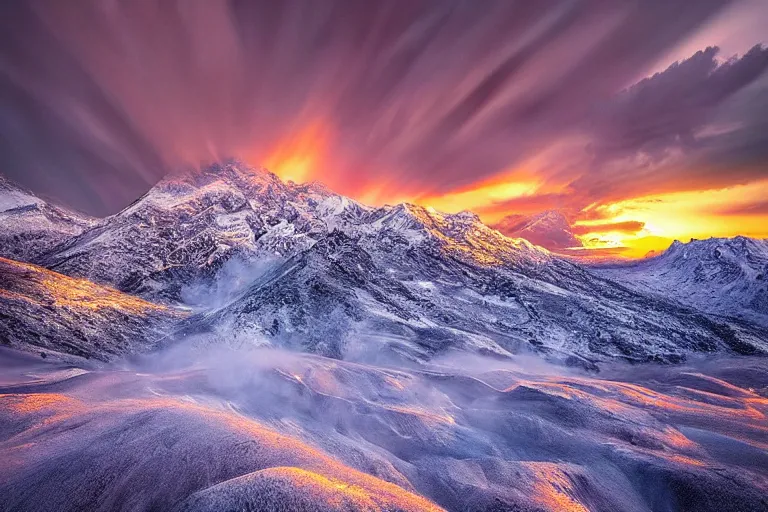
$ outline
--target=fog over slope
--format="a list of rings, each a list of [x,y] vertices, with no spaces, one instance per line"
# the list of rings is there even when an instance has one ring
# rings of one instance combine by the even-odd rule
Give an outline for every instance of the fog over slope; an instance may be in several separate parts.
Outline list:
[[[269,349],[252,350],[196,349],[186,343],[142,360],[105,367],[77,367],[48,363],[6,350],[0,351],[0,459],[0,493],[8,510],[273,510],[487,510],[537,511],[765,510],[768,487],[766,429],[768,367],[764,359],[703,361],[682,367],[636,366],[605,367],[600,377],[548,365],[533,357],[502,361],[463,354],[447,355],[426,365],[342,361]]]

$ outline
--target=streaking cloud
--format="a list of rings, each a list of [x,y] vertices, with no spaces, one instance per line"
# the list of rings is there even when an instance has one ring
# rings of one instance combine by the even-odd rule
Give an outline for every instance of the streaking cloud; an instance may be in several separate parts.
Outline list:
[[[43,0],[0,6],[0,152],[5,166],[1,172],[41,193],[98,216],[113,213],[128,204],[171,169],[236,155],[294,181],[320,180],[339,192],[376,205],[406,200],[453,212],[471,208],[492,224],[509,215],[561,209],[573,223],[590,220],[592,212],[638,198],[756,186],[765,179],[768,107],[768,53],[755,26],[735,44],[729,24],[739,22],[729,1],[651,3],[564,2],[553,7],[539,3],[431,1],[396,6],[387,2],[158,2],[82,2],[77,5]],[[601,223],[643,222],[656,250],[673,237],[691,237],[695,232],[675,229],[656,233],[643,217],[603,219]],[[589,233],[620,247],[630,247],[638,233]],[[733,215],[721,215],[722,234],[733,235],[746,229]],[[768,225],[768,216],[759,209],[742,210],[750,225]],[[765,6],[756,4],[755,16],[765,15]],[[711,45],[725,43],[728,55]],[[751,230],[751,236],[768,236],[768,232]]]

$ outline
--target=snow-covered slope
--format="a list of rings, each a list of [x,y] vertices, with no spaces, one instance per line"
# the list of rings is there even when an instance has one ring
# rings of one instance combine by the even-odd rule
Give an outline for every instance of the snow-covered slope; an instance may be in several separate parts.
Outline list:
[[[245,341],[272,339],[289,346],[342,358],[359,351],[393,351],[421,361],[446,350],[465,350],[503,355],[524,350],[539,351],[566,363],[590,366],[595,359],[622,358],[635,361],[653,360],[670,362],[682,360],[689,352],[722,350],[749,353],[766,351],[766,341],[751,327],[721,324],[689,309],[618,286],[521,239],[509,239],[482,224],[471,214],[444,215],[410,204],[371,211],[363,224],[335,231],[258,279],[243,295],[218,310],[191,319],[186,327],[187,333],[209,328],[224,338]]]
[[[640,291],[660,294],[712,314],[739,318],[768,327],[768,240],[760,240],[739,236],[731,239],[713,238],[705,240],[693,240],[688,243],[674,242],[670,248],[659,256],[645,260],[617,265],[595,267],[593,272]]]
[[[768,426],[767,367],[765,358],[729,358],[683,367],[608,365],[600,376],[550,367],[528,357],[504,361],[458,354],[424,366],[393,368],[274,350],[228,351],[216,346],[184,363],[187,346],[148,358],[148,364],[95,371],[48,363],[0,350],[0,491],[4,510],[78,512],[86,510],[237,511],[261,512],[422,511],[441,507],[449,511],[534,512],[764,511],[768,484],[765,433]]]
[[[562,213],[556,210],[548,210],[532,216],[514,215],[507,216],[497,223],[494,227],[509,237],[526,239],[532,243],[551,249],[564,249],[582,246],[582,242],[574,235],[570,223]]]
[[[0,256],[23,261],[28,261],[51,249],[58,244],[78,234],[95,224],[95,220],[82,215],[48,203],[31,193],[19,187],[0,176]]]
[[[84,280],[67,277],[34,265],[0,258],[0,344],[26,350],[49,351],[105,360],[121,355],[144,351],[154,347],[157,340],[167,334],[170,327],[184,317],[182,313]]]

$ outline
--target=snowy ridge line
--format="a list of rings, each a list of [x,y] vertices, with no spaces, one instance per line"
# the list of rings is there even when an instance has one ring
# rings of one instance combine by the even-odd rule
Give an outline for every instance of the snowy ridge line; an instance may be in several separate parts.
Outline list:
[[[562,363],[590,368],[604,360],[679,362],[694,352],[768,353],[760,315],[764,303],[765,243],[737,237],[715,252],[681,244],[671,247],[667,255],[629,267],[587,267],[560,257],[521,238],[510,238],[487,226],[472,212],[445,214],[410,203],[372,208],[334,193],[318,183],[302,184],[284,183],[272,173],[231,160],[196,171],[168,176],[126,209],[71,236],[34,258],[34,262],[60,274],[93,281],[159,304],[184,306],[197,313],[162,338],[163,344],[198,331],[211,334],[217,343],[277,344],[341,359],[358,350],[375,350],[420,362],[451,349],[504,356],[531,351]],[[711,292],[706,303],[693,302],[680,295],[687,285]],[[648,268],[665,276],[661,281],[678,284],[674,290],[654,289]],[[534,226],[558,220],[556,215],[544,215]],[[719,307],[723,300],[731,301],[731,311]],[[365,347],[373,334],[379,341]]]

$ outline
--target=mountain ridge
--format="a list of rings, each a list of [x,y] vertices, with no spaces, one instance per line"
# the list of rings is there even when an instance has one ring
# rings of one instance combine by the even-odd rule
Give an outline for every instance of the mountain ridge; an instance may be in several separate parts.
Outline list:
[[[583,246],[581,241],[572,230],[570,223],[565,215],[560,210],[547,210],[529,216],[513,214],[505,217],[492,226],[511,238],[523,238],[535,244],[556,250],[568,249]]]
[[[0,175],[0,238],[0,256],[22,261],[31,261],[61,243],[91,227],[97,223],[96,219],[48,202]]]
[[[171,331],[171,326],[186,315],[184,311],[155,304],[127,294],[80,279],[68,277],[32,264],[0,258],[0,345],[31,351],[39,351],[44,357],[51,353],[65,354],[104,361],[154,348],[159,340]]]
[[[175,338],[204,331],[220,342],[284,345],[339,358],[363,349],[392,353],[421,362],[448,350],[466,350],[503,356],[523,351],[535,352],[565,363],[590,367],[597,361],[618,358],[634,361],[676,362],[695,352],[766,353],[766,341],[747,319],[717,317],[660,293],[651,293],[557,255],[526,240],[510,238],[482,223],[472,211],[448,214],[408,203],[373,208],[334,193],[321,184],[284,183],[270,172],[232,159],[197,171],[168,176],[131,205],[39,256],[34,262],[55,272],[100,283],[154,302],[166,304],[186,303],[201,312],[180,324]]]
[[[768,327],[768,240],[737,236],[732,238],[712,238],[700,240],[692,239],[688,244],[677,240],[664,252],[652,258],[608,265],[594,265],[593,271],[609,279],[622,282],[633,289],[650,292],[673,298],[679,302],[712,314],[737,317]]]
[[[284,258],[305,250],[335,228],[360,230],[393,229],[412,230],[414,236],[431,236],[441,238],[447,244],[455,235],[465,242],[453,248],[493,262],[495,249],[489,249],[489,240],[503,248],[507,257],[520,250],[543,256],[545,249],[536,249],[526,241],[511,242],[500,234],[496,235],[473,214],[433,214],[421,206],[405,204],[372,208],[313,184],[287,184],[268,171],[247,166],[234,159],[223,164],[215,164],[202,171],[171,176],[161,181],[135,202],[120,212],[107,218],[96,227],[73,238],[66,244],[35,259],[36,263],[66,274],[90,279],[151,298],[179,300],[179,289],[165,290],[162,276],[167,273],[176,274],[172,269],[186,266],[181,273],[190,278],[211,277],[189,267],[208,267],[215,272],[233,256],[254,257],[268,255]],[[142,271],[130,271],[139,264],[116,267],[111,260],[133,260],[149,243],[144,255],[152,264]]]

